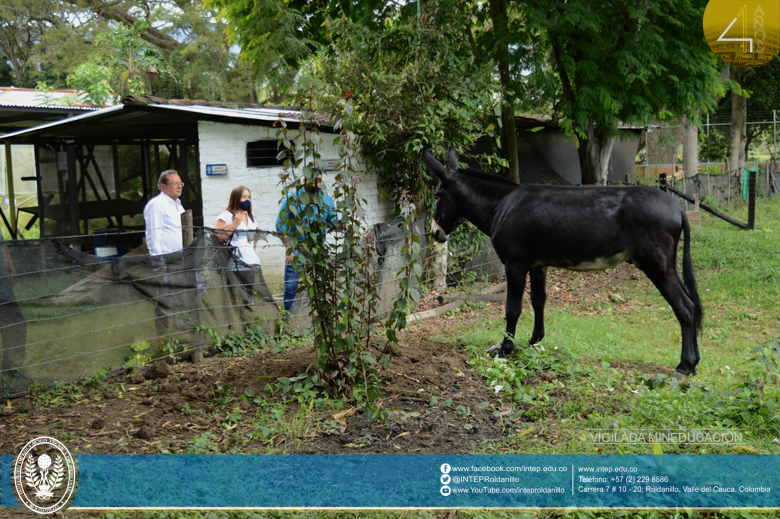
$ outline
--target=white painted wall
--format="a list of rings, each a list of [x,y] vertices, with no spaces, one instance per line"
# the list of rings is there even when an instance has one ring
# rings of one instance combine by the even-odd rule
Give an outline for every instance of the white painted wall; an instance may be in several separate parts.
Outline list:
[[[253,213],[261,229],[274,231],[281,198],[280,167],[246,168],[246,143],[266,139],[277,141],[276,128],[200,121],[198,125],[200,170],[203,198],[204,226],[215,227],[217,214],[226,208],[231,190],[240,185],[246,185],[252,193]],[[365,168],[361,161],[358,168],[361,172],[361,183],[359,195],[367,201],[367,222],[369,226],[389,220],[393,215],[393,202],[381,200],[381,193],[386,190],[379,185],[377,173],[366,173]],[[266,281],[273,290],[281,287],[283,281],[284,261],[284,248],[278,239],[269,236],[268,243],[259,240],[256,251],[260,259]],[[321,133],[320,153],[323,159],[339,159],[338,146],[333,146],[333,139],[338,135]],[[207,164],[227,164],[228,174],[222,177],[206,176]],[[326,186],[332,186],[334,174],[329,172],[323,175]],[[332,188],[325,188],[332,196]]]

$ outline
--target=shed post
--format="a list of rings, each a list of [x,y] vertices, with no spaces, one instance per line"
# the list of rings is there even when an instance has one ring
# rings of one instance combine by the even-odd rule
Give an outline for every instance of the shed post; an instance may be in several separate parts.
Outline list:
[[[74,236],[72,245],[78,250],[80,250],[81,239],[78,237],[79,233],[79,212],[78,189],[76,160],[76,145],[75,141],[70,140],[66,142],[68,183],[67,193],[70,212],[70,231],[72,236]]]
[[[16,213],[15,198],[13,180],[12,155],[10,141],[5,140],[5,156],[8,192],[10,219],[10,227],[9,231],[13,239],[17,239],[17,228]]]
[[[150,162],[150,152],[148,143],[142,141],[141,146],[143,172],[143,193],[144,203],[148,202],[152,197],[151,193],[153,188],[151,184],[151,175],[150,171],[151,167]]]
[[[40,164],[40,145],[37,141],[34,145],[34,160],[35,166],[36,186],[38,202],[38,218],[39,222],[40,238],[45,237],[45,227],[44,223],[45,211],[45,202],[43,194],[42,178]]]
[[[114,179],[115,193],[115,199],[118,201],[121,197],[121,186],[119,166],[118,150],[118,146],[115,141],[111,146],[112,152],[112,166]],[[121,214],[117,216],[117,224],[120,229],[123,225],[123,217]]]
[[[181,198],[183,203],[189,203],[189,189],[190,189],[188,173],[187,150],[186,141],[179,144],[179,173],[184,184]]]

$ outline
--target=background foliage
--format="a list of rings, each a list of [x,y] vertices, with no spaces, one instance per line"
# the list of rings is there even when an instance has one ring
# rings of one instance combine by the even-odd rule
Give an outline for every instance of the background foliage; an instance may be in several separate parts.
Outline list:
[[[395,195],[404,190],[409,191],[418,206],[427,206],[423,197],[430,196],[432,179],[419,160],[420,149],[427,147],[438,157],[444,156],[449,145],[463,152],[496,126],[489,121],[496,105],[496,86],[490,65],[481,65],[471,56],[468,40],[452,37],[470,30],[471,18],[457,3],[443,1],[428,3],[419,20],[406,16],[399,10],[387,17],[381,28],[373,29],[344,17],[327,19],[325,23],[332,43],[312,66],[325,90],[321,103],[324,111],[333,111],[334,103],[343,95],[351,96],[354,113],[354,127],[363,157],[382,175]],[[489,157],[490,163],[495,164],[495,157]]]

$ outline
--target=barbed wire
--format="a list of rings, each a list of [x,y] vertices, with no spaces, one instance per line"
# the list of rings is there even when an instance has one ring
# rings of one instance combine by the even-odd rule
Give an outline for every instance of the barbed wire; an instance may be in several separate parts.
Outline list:
[[[230,305],[213,305],[179,310],[161,315],[106,327],[87,330],[69,335],[54,337],[22,345],[4,348],[3,351],[11,351],[23,348],[27,351],[31,348],[33,352],[41,346],[51,342],[80,338],[103,332],[113,332],[123,327],[140,325],[163,319],[188,319],[184,316],[203,310],[219,310],[241,308],[252,306],[273,305],[278,307],[275,302],[253,302],[250,306],[244,302]],[[156,334],[138,338],[131,341],[101,349],[94,349],[46,361],[29,364],[6,369],[0,369],[0,373],[14,371],[19,368],[31,368],[80,357],[89,356],[108,351],[129,347],[140,342],[159,340],[195,332],[202,326],[202,330],[223,328],[235,325],[244,325],[251,324],[262,325],[261,320],[267,318],[260,316],[248,321],[235,321],[205,325],[197,324],[191,328],[178,330],[165,334]],[[254,286],[250,284],[217,285],[209,288],[229,288],[239,286],[243,287]],[[147,299],[107,306],[120,306],[146,303]],[[482,266],[475,266],[454,271],[453,274],[470,270],[480,270]],[[289,316],[294,320],[304,316],[308,316],[308,312],[300,312]],[[392,309],[377,313],[377,319],[388,316]],[[185,290],[177,293],[198,291],[194,288]],[[29,320],[25,324],[35,323],[43,320]],[[448,286],[458,285],[458,282],[448,282]],[[58,317],[71,317],[84,312],[74,314]],[[15,323],[1,328],[7,328],[20,324]],[[100,309],[108,307],[101,305]]]

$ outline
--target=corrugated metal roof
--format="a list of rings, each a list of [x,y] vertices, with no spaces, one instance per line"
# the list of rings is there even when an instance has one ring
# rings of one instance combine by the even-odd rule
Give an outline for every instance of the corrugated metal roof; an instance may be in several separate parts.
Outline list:
[[[280,119],[287,122],[300,122],[300,112],[291,109],[269,108],[231,108],[207,106],[156,104],[124,104],[86,113],[77,116],[6,134],[0,138],[22,142],[28,142],[34,137],[51,140],[68,139],[83,139],[94,142],[106,140],[121,140],[130,141],[156,139],[197,139],[197,125],[192,122],[203,120],[237,124],[269,126]]]
[[[0,98],[0,107],[17,108],[23,108],[33,110],[48,109],[70,111],[76,110],[83,111],[95,111],[100,110],[103,108],[86,105],[66,105],[62,106],[52,105],[45,105],[41,104],[37,105],[29,105],[14,103],[5,103]]]
[[[89,112],[84,114],[35,127],[8,134],[1,137],[4,139],[12,139],[17,137],[62,125],[70,124],[107,113],[120,111],[125,107],[122,105],[117,105],[112,107]]]
[[[290,122],[300,121],[300,111],[285,109],[259,108],[230,108],[206,106],[184,106],[164,104],[151,104],[147,107],[155,109],[159,108],[219,117],[253,120],[274,121],[281,119]]]
[[[52,90],[45,93],[34,89],[9,87],[0,87],[0,106],[8,107],[31,108],[46,108],[66,110],[98,110],[102,108],[97,106],[80,103],[67,105],[51,104],[45,103],[42,99],[43,95],[56,101],[67,101],[84,92],[76,90]],[[109,106],[115,105],[112,102]]]

